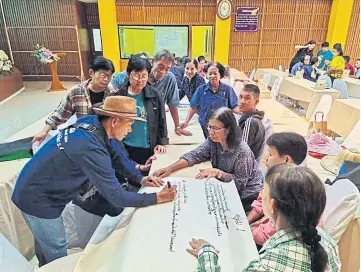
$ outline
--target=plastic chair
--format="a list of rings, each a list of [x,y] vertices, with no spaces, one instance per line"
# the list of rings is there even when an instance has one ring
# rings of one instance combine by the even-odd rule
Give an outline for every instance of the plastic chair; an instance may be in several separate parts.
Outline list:
[[[279,65],[278,70],[279,68],[279,71],[283,72],[283,68],[282,65]]]
[[[250,80],[254,80],[253,79],[256,73],[256,69],[252,69],[254,70],[251,72],[249,79],[250,77]]]
[[[348,99],[347,85],[345,81],[340,79],[335,79],[333,83],[333,89],[340,91],[340,99]]]
[[[326,82],[326,88],[332,88],[332,82],[330,77],[326,75],[322,75],[317,79],[320,80],[325,80]]]
[[[359,205],[359,192],[357,188],[350,180],[346,179],[341,179],[336,182],[332,185],[326,189],[326,205],[322,216],[323,220],[323,228],[337,243],[347,228],[349,224],[355,216],[357,210]]]
[[[263,77],[263,81],[268,87],[270,84],[271,78],[271,74],[269,73],[265,73]]]
[[[327,94],[323,94],[321,98],[314,111],[310,119],[311,122],[315,121],[314,119],[317,112],[322,112],[323,114],[324,120],[327,120],[327,116],[332,105],[332,96]],[[315,117],[319,119],[315,120],[318,122],[323,121],[319,118],[321,118],[321,115],[319,114]]]
[[[272,87],[271,91],[271,95],[272,99],[275,99],[275,101],[278,97],[279,92],[283,79],[282,77],[278,77],[275,81]]]
[[[360,150],[360,119],[346,138],[342,145],[348,148],[348,149],[353,148]]]

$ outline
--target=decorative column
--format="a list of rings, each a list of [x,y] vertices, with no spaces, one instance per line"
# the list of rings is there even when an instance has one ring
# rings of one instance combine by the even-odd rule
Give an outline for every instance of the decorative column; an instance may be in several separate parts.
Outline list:
[[[330,44],[331,49],[335,43],[341,43],[342,47],[345,48],[345,45],[349,28],[353,6],[355,0],[333,0],[330,18],[328,27],[327,40]]]
[[[116,3],[115,5],[116,0],[98,0],[98,5],[100,25],[101,35],[103,54],[104,57],[109,59],[113,62],[116,72],[120,72],[120,58],[119,41],[118,28],[116,16]]]

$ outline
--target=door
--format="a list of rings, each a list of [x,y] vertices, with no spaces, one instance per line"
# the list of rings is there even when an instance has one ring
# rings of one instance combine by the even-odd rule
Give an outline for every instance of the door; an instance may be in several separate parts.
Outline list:
[[[213,30],[213,26],[192,26],[192,58],[196,58],[199,56],[203,56],[208,60],[212,60],[213,56],[213,39],[214,35]]]

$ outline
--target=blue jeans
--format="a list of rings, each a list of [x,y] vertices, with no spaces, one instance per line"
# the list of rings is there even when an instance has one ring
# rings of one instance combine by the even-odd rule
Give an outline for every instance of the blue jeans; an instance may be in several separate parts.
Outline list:
[[[53,219],[45,219],[36,217],[22,212],[24,218],[27,224],[31,230],[34,236],[35,250],[36,255],[39,261],[39,267],[40,267],[56,259],[66,256],[67,254],[68,243],[66,239],[65,226],[64,228],[63,220],[61,216],[57,218]]]

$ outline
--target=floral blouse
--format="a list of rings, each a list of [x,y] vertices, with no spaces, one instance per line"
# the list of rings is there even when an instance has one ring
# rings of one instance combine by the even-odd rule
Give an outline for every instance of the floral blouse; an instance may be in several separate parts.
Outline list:
[[[179,90],[179,97],[180,101],[186,95],[190,103],[191,100],[198,87],[205,84],[205,80],[197,73],[190,81],[189,78],[185,76],[184,77],[181,83]]]

